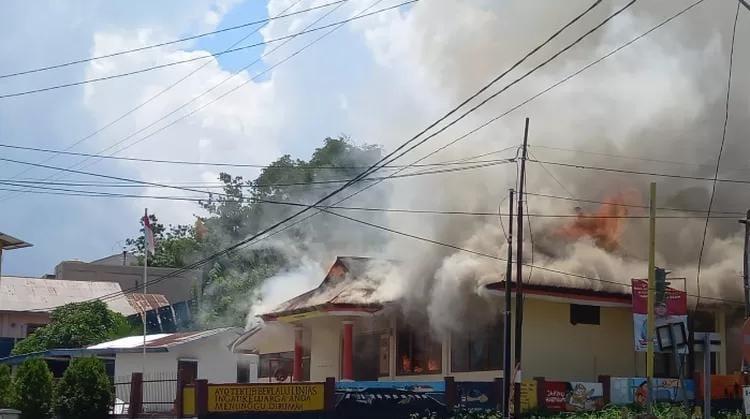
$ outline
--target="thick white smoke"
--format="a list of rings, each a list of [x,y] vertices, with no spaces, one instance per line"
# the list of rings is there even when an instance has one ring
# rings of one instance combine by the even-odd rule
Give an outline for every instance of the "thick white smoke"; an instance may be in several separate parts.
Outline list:
[[[530,150],[534,159],[701,177],[712,177],[721,140],[731,24],[737,4],[710,0],[486,128],[435,155],[430,161],[443,161],[475,155],[521,143],[524,116],[531,117]],[[430,96],[430,121],[493,78],[591,3],[587,2],[493,1],[434,1],[422,1],[395,18],[360,26],[381,66],[408,79],[416,78],[414,93]],[[482,296],[483,284],[504,279],[505,266],[499,261],[394,235],[371,243],[369,236],[383,233],[342,220],[331,243],[321,243],[311,258],[325,264],[356,249],[359,255],[401,260],[399,269],[374,268],[369,274],[383,283],[374,295],[401,300],[416,307],[426,307],[433,326],[440,332],[457,328],[465,306],[479,311],[492,305]],[[626,292],[631,278],[647,276],[648,221],[624,218],[617,227],[616,245],[605,248],[593,237],[584,235],[573,238],[562,233],[572,219],[533,217],[526,223],[524,262],[537,265],[603,280],[597,281],[537,269],[524,271],[533,283]],[[648,182],[658,182],[657,206],[706,210],[711,182],[574,169],[528,162],[527,191],[574,198],[566,201],[528,195],[528,212],[535,214],[573,215],[577,207],[594,214],[600,206],[583,200],[601,201],[625,192],[630,204],[647,205]],[[508,109],[624,43],[686,6],[685,1],[639,2],[579,46],[399,162],[408,163]],[[374,189],[386,196],[374,206],[427,209],[495,211],[516,180],[516,166],[509,164],[471,171],[395,180]],[[371,219],[387,227],[500,257],[506,256],[505,240],[497,217],[440,216],[391,213]],[[734,218],[714,219],[709,224],[701,274],[700,295],[740,301],[741,227]],[[675,277],[686,277],[689,294],[698,294],[696,271],[704,220],[701,212],[659,211],[660,215],[695,217],[657,220],[657,265],[670,269]],[[726,142],[719,177],[742,178],[747,170],[747,130],[744,125],[750,106],[750,79],[738,76],[749,70],[747,47],[735,50],[735,71]],[[496,86],[500,87],[517,77],[626,3],[609,0]],[[386,143],[386,152],[414,133],[412,115],[394,115],[386,109],[381,114],[367,110],[370,117],[381,121],[382,134],[357,140]],[[744,212],[750,197],[747,185],[718,183],[713,210]],[[750,38],[750,27],[741,15],[737,36],[738,44]],[[300,281],[283,289],[295,295],[309,289],[310,282]],[[646,215],[646,209],[629,208],[626,215]],[[366,202],[368,192],[353,200],[352,204]],[[544,146],[581,150],[577,153],[551,149]],[[269,291],[283,282],[271,281]],[[363,213],[348,212],[351,216],[363,218]],[[515,149],[498,156],[513,156]]]

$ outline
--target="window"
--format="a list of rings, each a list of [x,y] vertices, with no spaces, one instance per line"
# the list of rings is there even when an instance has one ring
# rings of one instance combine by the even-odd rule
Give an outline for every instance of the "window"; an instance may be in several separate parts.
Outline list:
[[[26,336],[28,336],[30,335],[38,329],[46,325],[42,324],[31,324],[31,323],[26,325]]]
[[[459,372],[497,370],[501,369],[502,359],[503,329],[503,321],[498,321],[493,324],[462,333],[454,333],[451,338],[451,372]]]
[[[265,379],[269,382],[274,381],[290,381],[293,373],[294,355],[294,351],[263,354],[259,356],[259,370],[258,377]],[[310,357],[309,350],[307,347],[303,353],[302,364],[303,364],[302,379],[305,381],[309,380],[310,374]]]
[[[240,361],[237,364],[237,383],[250,383],[250,367],[249,363]]]
[[[184,383],[189,384],[193,384],[197,378],[198,365],[197,361],[183,360],[178,360],[178,372],[180,376]]]
[[[440,343],[435,341],[429,334],[427,328],[416,329],[400,322],[398,327],[397,336],[397,374],[402,375],[425,374],[436,374],[441,372],[442,360],[442,348]]]
[[[597,306],[570,304],[570,323],[574,325],[581,324],[596,325],[600,325],[600,307]]]

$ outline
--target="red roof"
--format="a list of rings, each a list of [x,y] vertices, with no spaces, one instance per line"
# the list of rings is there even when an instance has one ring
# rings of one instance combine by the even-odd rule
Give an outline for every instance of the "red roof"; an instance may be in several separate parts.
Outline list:
[[[338,257],[319,286],[312,290],[286,301],[275,308],[270,312],[260,316],[265,320],[272,320],[280,317],[312,311],[352,311],[375,312],[382,309],[384,301],[378,301],[372,296],[376,289],[377,282],[371,278],[365,278],[368,265],[377,260],[365,257]]]
[[[529,284],[523,284],[523,291],[525,294],[545,297],[560,298],[574,300],[588,301],[594,303],[604,303],[622,305],[632,305],[632,298],[629,287],[627,288],[623,287],[623,292],[602,291],[582,288],[576,288],[547,285]],[[501,281],[485,285],[487,289],[501,292],[505,292],[505,281]],[[511,291],[515,294],[516,287],[516,283],[511,282]]]

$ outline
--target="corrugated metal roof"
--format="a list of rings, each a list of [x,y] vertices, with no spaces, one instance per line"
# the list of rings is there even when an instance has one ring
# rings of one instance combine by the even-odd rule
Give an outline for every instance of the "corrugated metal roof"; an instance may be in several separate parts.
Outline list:
[[[144,304],[150,309],[162,307],[170,304],[163,295],[150,295],[136,294],[131,297],[122,296],[120,286],[117,282],[94,281],[72,281],[49,279],[1,276],[0,281],[0,311],[18,311],[23,312],[34,311],[49,312],[55,308],[69,303],[86,301],[114,294],[117,298],[107,298],[106,303],[111,310],[127,316],[133,315],[141,312]]]
[[[242,329],[231,327],[220,328],[198,331],[160,334],[146,335],[146,349],[163,348],[169,348],[220,334],[226,332],[235,330],[239,335]],[[105,350],[110,349],[114,351],[139,348],[142,348],[143,342],[143,336],[131,336],[107,342],[102,343],[88,347],[89,350]]]
[[[8,250],[17,249],[28,247],[32,247],[32,244],[28,243],[4,233],[0,233],[0,249]]]

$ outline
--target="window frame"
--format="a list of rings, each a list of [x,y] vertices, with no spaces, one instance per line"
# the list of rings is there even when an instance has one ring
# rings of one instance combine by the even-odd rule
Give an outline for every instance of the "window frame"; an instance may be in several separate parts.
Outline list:
[[[454,334],[451,335],[450,348],[450,373],[457,372],[461,373],[491,371],[499,371],[503,369],[501,351],[492,350],[492,342],[495,338],[499,343],[499,347],[502,348],[504,337],[504,320],[500,318],[496,323],[487,325],[476,331],[467,331],[465,336]],[[484,366],[478,369],[475,369],[472,362],[473,346],[477,344],[476,336],[483,336],[482,343],[484,347],[485,358],[483,362]],[[454,361],[456,357],[455,350],[457,341],[466,346],[463,349],[467,356],[465,364],[466,368],[456,368],[456,364]],[[496,354],[498,357],[497,364],[493,365],[492,357]],[[492,332],[500,332],[496,334]]]
[[[396,376],[427,375],[443,374],[443,352],[443,343],[439,341],[435,341],[430,334],[428,329],[418,330],[414,327],[401,321],[397,321],[396,330]],[[415,357],[415,340],[422,340],[422,344],[428,347],[422,349],[429,359],[429,355],[433,350],[438,356],[436,370],[430,370],[427,368],[420,372],[415,372],[412,367],[412,371],[404,371],[400,362],[401,356],[401,338],[404,333],[408,334],[409,340],[409,357],[413,365]]]
[[[569,306],[569,321],[572,326],[580,325],[601,326],[601,307],[597,305],[576,304],[572,303]],[[595,320],[591,320],[590,316],[595,317]],[[591,310],[591,312],[587,312],[587,310]],[[573,314],[577,312],[577,316]]]

